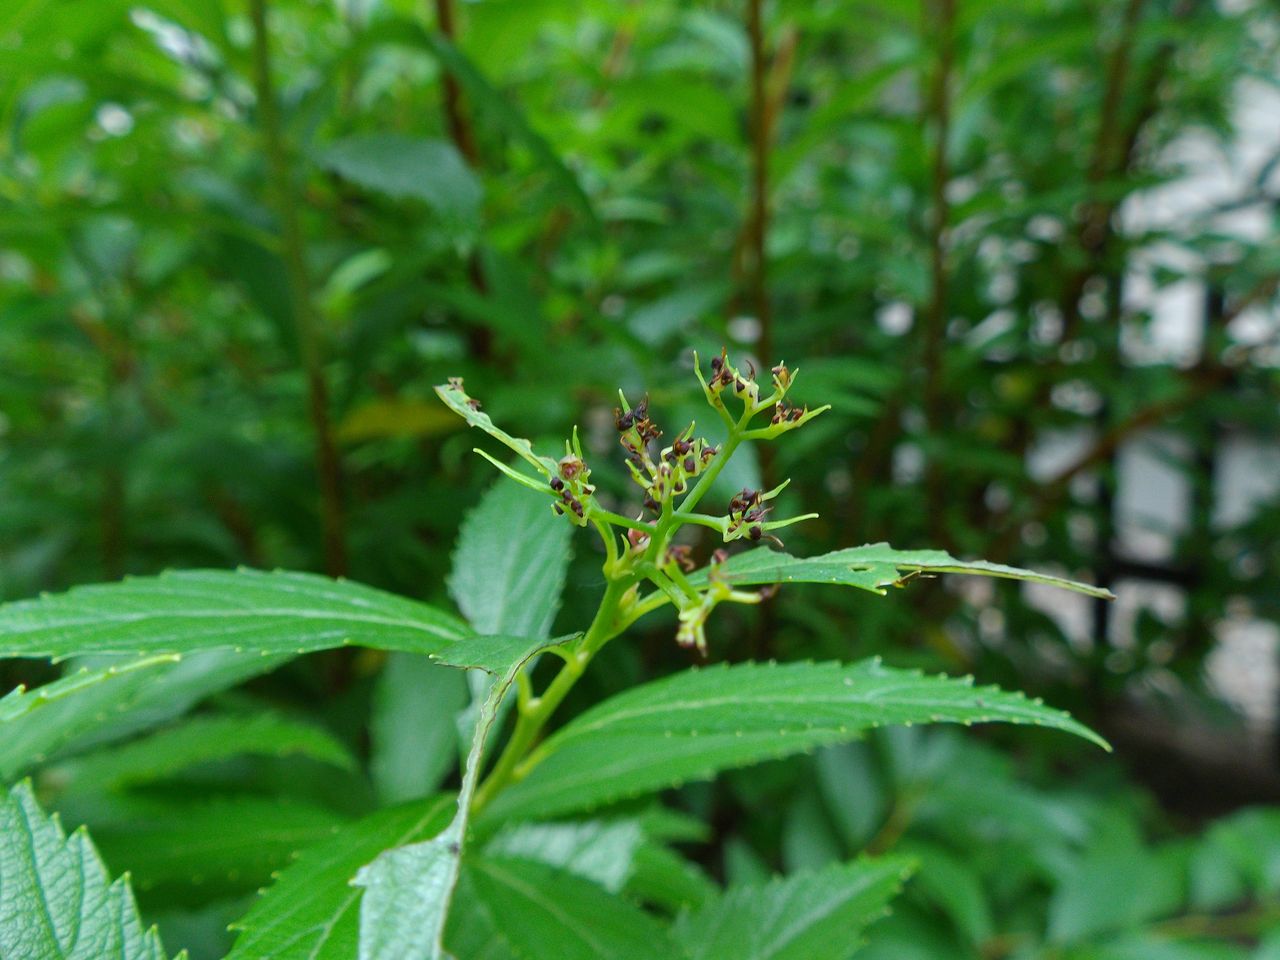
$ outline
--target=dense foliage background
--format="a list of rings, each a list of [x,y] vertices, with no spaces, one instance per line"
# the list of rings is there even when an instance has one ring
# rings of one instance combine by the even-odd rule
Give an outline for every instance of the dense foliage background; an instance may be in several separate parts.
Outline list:
[[[908,730],[684,790],[672,801],[711,823],[708,834],[673,833],[710,875],[733,881],[889,849],[918,855],[923,870],[860,957],[1280,957],[1280,784],[1275,747],[1280,500],[1277,490],[1277,77],[1280,12],[1273,5],[1182,0],[824,0],[817,2],[265,0],[31,0],[0,11],[0,598],[172,567],[278,566],[340,574],[426,599],[441,597],[460,518],[493,477],[430,387],[456,374],[516,433],[558,442],[576,422],[600,463],[615,456],[614,391],[647,392],[670,434],[699,413],[691,350],[800,366],[796,398],[835,410],[743,471],[742,483],[793,477],[786,508],[822,513],[786,539],[804,553],[882,539],[1082,576],[1117,590],[1116,608],[1023,586],[930,582],[887,601],[789,588],[761,611],[727,612],[712,625],[712,660],[884,657],[1030,690],[1104,731],[1120,749],[1106,761],[1060,738]],[[419,722],[464,697],[395,684],[380,657],[342,653],[311,657],[222,697],[309,714],[372,763],[372,777],[293,760],[249,761],[222,773],[240,789],[313,805],[316,832],[382,798],[427,793],[441,773],[398,768],[375,720],[388,701]],[[94,831],[113,870],[134,869],[146,914],[197,957],[222,955],[226,921],[308,835],[280,836],[266,816],[232,824],[245,856],[206,877],[180,838]],[[581,704],[689,661],[664,624],[611,647],[575,697]],[[580,541],[562,621],[589,617],[599,586],[599,556]],[[1249,713],[1206,678],[1214,674],[1262,684]],[[53,677],[50,667],[0,664],[4,689]],[[110,808],[71,800],[63,816],[110,823]],[[597,482],[628,498],[623,472],[597,468]]]

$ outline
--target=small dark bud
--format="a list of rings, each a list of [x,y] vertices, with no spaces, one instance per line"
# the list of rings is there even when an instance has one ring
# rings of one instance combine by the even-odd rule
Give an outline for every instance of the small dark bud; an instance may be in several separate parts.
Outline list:
[[[635,420],[635,416],[633,412],[628,412],[624,414],[619,408],[615,408],[614,412],[615,416],[615,423],[616,427],[619,432],[625,432],[633,427]]]
[[[557,492],[563,490],[564,486],[563,480],[559,476],[555,476],[550,479],[550,485],[551,489]]]
[[[724,361],[721,357],[718,356],[711,359],[710,364],[712,371],[718,375],[722,369]],[[460,379],[457,385],[461,385]]]
[[[558,502],[553,505],[553,510],[557,516],[562,516],[564,513],[564,509]]]
[[[580,518],[584,516],[584,508],[581,502],[575,499],[571,504],[571,508],[576,516]],[[758,528],[756,528],[757,532]]]
[[[761,538],[763,533],[762,529],[758,524],[749,528],[749,538],[753,541],[759,541]]]
[[[697,464],[695,458],[692,456],[687,456],[683,462],[683,469],[688,473],[692,473],[695,469]]]
[[[644,507],[653,512],[658,512],[660,509],[660,505],[652,496],[647,496],[643,502]]]

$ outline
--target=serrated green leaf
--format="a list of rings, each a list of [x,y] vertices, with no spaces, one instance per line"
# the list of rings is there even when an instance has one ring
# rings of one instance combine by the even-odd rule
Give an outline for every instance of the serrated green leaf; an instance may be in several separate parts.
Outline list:
[[[585,879],[531,860],[468,858],[466,870],[476,892],[495,917],[501,918],[504,935],[527,960],[667,960],[680,954],[662,926],[638,908]]]
[[[112,883],[86,831],[82,829],[67,837],[56,817],[46,816],[37,803],[27,782],[14,786],[0,803],[0,956],[24,960],[165,960],[167,955],[155,929],[144,930],[131,891],[124,877]]]
[[[206,570],[170,572],[154,577],[134,577],[115,583],[78,587],[65,593],[0,605],[0,657],[65,657],[84,652],[146,654],[179,653],[226,647],[251,655],[300,654],[351,644],[427,654],[439,652],[468,633],[463,623],[431,606],[358,584],[305,573],[242,570],[234,572]]]
[[[131,805],[135,813],[93,826],[98,845],[107,862],[119,868],[128,868],[138,888],[199,886],[198,899],[210,899],[220,891],[250,890],[266,882],[274,871],[286,866],[298,852],[331,836],[344,822],[336,813],[310,804],[255,796],[227,796],[199,802],[137,800],[122,809],[127,814]]]
[[[441,400],[470,426],[477,428],[498,440],[522,458],[544,476],[549,476],[556,466],[555,460],[537,455],[527,439],[515,437],[498,427],[487,414],[482,411],[477,402],[467,395],[459,378],[433,388]]]
[[[454,146],[446,141],[384,132],[343,138],[328,145],[315,156],[319,165],[364,188],[382,193],[395,199],[406,198],[422,201],[443,217],[456,222],[473,223],[477,220],[483,193],[480,183]]]
[[[454,817],[443,831],[429,840],[385,851],[357,872],[354,883],[365,888],[360,911],[359,960],[440,960],[443,955],[443,939],[450,903],[457,881],[472,801],[478,780],[486,741],[502,701],[520,671],[533,658],[552,644],[537,640],[510,663],[501,677],[490,687],[474,730]]]
[[[881,594],[890,586],[900,586],[916,574],[969,574],[1041,583],[1101,598],[1114,598],[1108,590],[1064,578],[984,561],[961,561],[940,550],[895,550],[884,542],[839,550],[811,558],[799,558],[763,547],[733,556],[718,568],[721,575],[735,586],[780,583],[822,583],[851,586]],[[704,570],[690,579],[696,583],[705,583],[707,574]]]
[[[887,912],[887,906],[911,871],[909,862],[896,857],[834,865],[822,870],[780,878],[764,885],[732,888],[699,909],[682,915],[675,924],[674,935],[684,946],[690,960],[717,960],[731,956],[737,960],[845,960],[858,948],[865,927]]]
[[[295,862],[286,868],[234,928],[240,932],[227,960],[348,960],[356,955],[359,933],[359,889],[350,884],[357,871],[383,851],[433,836],[445,825],[453,809],[452,797],[441,795],[428,802],[411,804],[378,812],[358,822],[342,828],[330,838],[303,851]]]
[[[525,777],[497,795],[485,816],[547,817],[587,809],[617,799],[712,776],[718,771],[855,739],[866,730],[882,725],[939,722],[971,723],[1003,722],[1041,725],[1070,732],[1104,746],[1106,742],[1065,714],[1015,693],[973,686],[971,680],[893,669],[873,660],[857,664],[822,663],[725,665],[688,671],[631,689],[592,708],[549,738],[524,764]]]
[[[7,780],[45,760],[48,755],[83,732],[100,724],[105,714],[129,703],[138,690],[172,665],[178,658],[168,655],[137,660],[96,669],[81,669],[61,679],[32,690],[18,687],[0,700],[0,778]]]
[[[538,639],[548,636],[558,607],[570,556],[571,525],[553,515],[545,499],[499,480],[463,521],[448,583],[451,596],[474,629],[481,634],[506,634]]]
[[[288,756],[303,755],[350,770],[355,768],[355,760],[348,749],[331,734],[316,725],[271,712],[247,715],[198,717],[121,746],[102,750],[71,763],[59,773],[70,778],[70,790],[113,789],[163,778],[197,764],[243,755]]]

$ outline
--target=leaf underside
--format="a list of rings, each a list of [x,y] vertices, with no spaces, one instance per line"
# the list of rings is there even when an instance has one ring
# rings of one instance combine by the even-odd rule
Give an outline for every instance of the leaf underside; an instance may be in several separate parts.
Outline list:
[[[718,770],[743,766],[857,738],[868,729],[885,725],[942,722],[969,724],[995,722],[1041,725],[1069,732],[1106,747],[1105,741],[1066,714],[1015,693],[973,686],[970,678],[959,679],[890,668],[873,659],[859,664],[817,663],[723,665],[687,671],[628,690],[585,712],[547,740],[534,755],[528,776],[500,793],[485,817],[548,817],[597,807],[614,800],[713,776]]]

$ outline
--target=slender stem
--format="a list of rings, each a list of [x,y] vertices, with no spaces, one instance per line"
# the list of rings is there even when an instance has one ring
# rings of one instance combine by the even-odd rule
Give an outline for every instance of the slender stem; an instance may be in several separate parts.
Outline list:
[[[632,575],[610,580],[594,619],[577,650],[566,659],[560,670],[541,696],[531,698],[521,705],[515,728],[493,769],[477,791],[473,804],[473,812],[481,810],[510,781],[517,766],[530,751],[548,720],[583,673],[595,654],[630,622],[620,615],[620,601],[636,580]]]
[[[318,474],[326,571],[335,577],[345,574],[347,565],[341,469],[329,416],[327,387],[323,372],[311,282],[308,273],[298,199],[271,76],[271,55],[266,19],[266,0],[250,0],[249,6],[253,30],[253,63],[258,115],[272,181],[276,214],[280,222],[282,249],[298,346],[307,384],[309,414],[314,434],[316,470]]]

